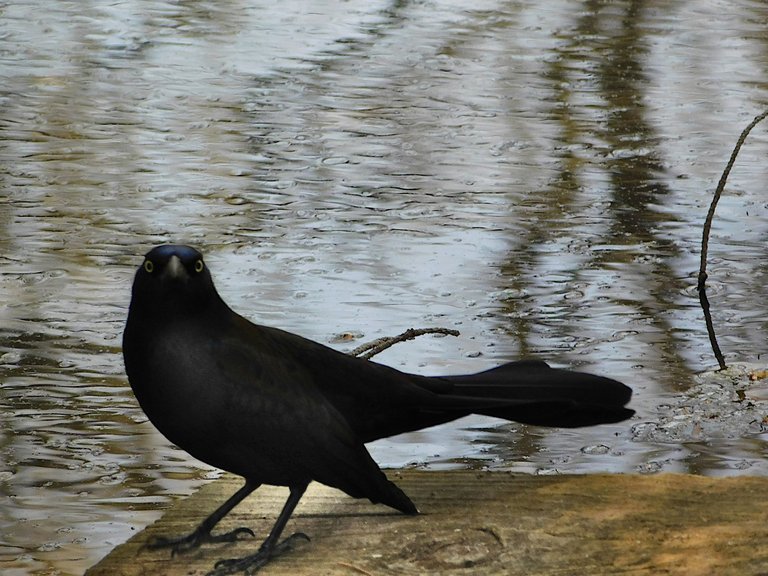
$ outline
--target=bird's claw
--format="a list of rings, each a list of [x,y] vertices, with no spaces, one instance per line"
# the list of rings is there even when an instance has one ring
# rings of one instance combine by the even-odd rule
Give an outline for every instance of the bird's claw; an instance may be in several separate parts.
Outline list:
[[[310,542],[310,538],[305,534],[301,532],[297,532],[288,537],[278,544],[271,547],[264,545],[254,554],[240,558],[226,559],[222,559],[216,562],[213,569],[205,576],[226,576],[239,573],[243,573],[247,576],[253,575],[266,565],[271,559],[281,554],[292,547],[294,540],[301,539]]]
[[[154,550],[164,548],[171,548],[171,555],[182,554],[198,547],[205,543],[236,542],[240,534],[247,534],[252,537],[256,536],[250,528],[244,527],[240,527],[223,534],[214,535],[209,532],[203,532],[195,531],[185,536],[173,538],[162,536],[155,536],[151,538],[144,544],[143,548]]]

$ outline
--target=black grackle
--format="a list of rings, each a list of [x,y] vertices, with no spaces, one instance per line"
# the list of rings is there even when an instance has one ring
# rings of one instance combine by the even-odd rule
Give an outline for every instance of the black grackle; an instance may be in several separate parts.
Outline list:
[[[218,561],[211,575],[256,571],[298,538],[307,537],[299,532],[280,543],[280,535],[309,483],[314,480],[339,489],[352,496],[387,505],[406,514],[418,513],[412,501],[384,475],[363,445],[376,439],[428,427],[474,413],[543,426],[575,427],[622,421],[634,413],[625,407],[632,390],[619,382],[600,376],[552,368],[540,361],[512,362],[478,374],[441,377],[418,376],[345,354],[291,333],[252,323],[230,309],[217,292],[201,253],[188,246],[166,245],[150,250],[135,277],[123,344],[125,366],[132,389],[150,420],[169,440],[202,461],[246,478],[244,486],[186,537],[153,539],[151,547],[171,547],[174,553],[189,550],[205,542],[232,541],[251,530],[243,528],[215,536],[210,531],[228,512],[261,484],[289,486],[290,495],[276,523],[258,551],[244,558]]]

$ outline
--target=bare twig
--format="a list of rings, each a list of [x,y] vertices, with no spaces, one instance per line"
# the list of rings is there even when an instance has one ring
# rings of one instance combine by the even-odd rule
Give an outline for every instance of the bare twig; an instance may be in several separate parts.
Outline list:
[[[393,337],[383,337],[364,344],[356,348],[349,352],[350,355],[357,356],[366,359],[368,359],[397,343],[414,339],[419,336],[426,334],[440,334],[456,336],[460,334],[457,330],[435,327],[436,328],[409,329],[397,336]]]
[[[752,122],[743,130],[737,142],[719,181],[706,218],[703,230],[700,267],[698,277],[697,288],[701,305],[705,318],[707,330],[712,348],[721,370],[727,369],[726,363],[717,341],[710,312],[710,308],[705,285],[707,278],[706,268],[708,249],[709,236],[716,207],[723,191],[729,174],[736,160],[738,154],[749,133],[757,124],[768,116],[768,110],[753,118]]]
[[[349,569],[357,573],[361,574],[365,576],[374,576],[374,574],[360,567],[344,562],[340,562],[336,563],[341,567]]]

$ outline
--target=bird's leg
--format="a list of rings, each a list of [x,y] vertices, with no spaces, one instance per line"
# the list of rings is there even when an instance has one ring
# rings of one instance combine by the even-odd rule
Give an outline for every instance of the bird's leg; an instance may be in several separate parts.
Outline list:
[[[217,523],[221,520],[238,504],[256,489],[260,485],[247,480],[245,485],[241,488],[223,504],[198,525],[194,531],[185,536],[172,538],[161,536],[156,536],[150,539],[144,546],[149,549],[172,548],[172,555],[183,553],[198,547],[203,543],[232,542],[237,540],[238,536],[245,533],[254,536],[253,532],[248,527],[241,527],[220,535],[212,535],[211,531]]]
[[[256,553],[240,558],[219,560],[215,565],[213,570],[209,572],[206,576],[224,576],[243,572],[247,575],[254,574],[269,562],[271,558],[277,556],[290,548],[292,543],[297,539],[310,540],[305,533],[295,533],[278,543],[280,537],[288,521],[307,487],[307,483],[302,485],[291,487],[289,496],[278,518],[269,534]]]

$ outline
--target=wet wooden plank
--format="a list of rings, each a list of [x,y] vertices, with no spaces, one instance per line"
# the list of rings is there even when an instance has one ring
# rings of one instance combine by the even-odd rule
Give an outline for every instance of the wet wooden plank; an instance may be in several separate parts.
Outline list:
[[[717,479],[686,475],[594,475],[532,476],[493,472],[452,471],[448,472],[402,471],[387,474],[408,493],[423,513],[416,517],[405,516],[313,483],[286,529],[305,532],[312,538],[271,563],[259,573],[269,576],[306,574],[339,576],[396,575],[602,575],[768,576],[768,479],[749,477]],[[259,537],[232,544],[209,545],[188,554],[171,558],[169,552],[141,550],[147,537],[154,534],[175,535],[189,532],[200,520],[240,486],[241,480],[227,475],[174,506],[161,520],[119,547],[87,572],[85,576],[186,576],[206,573],[218,558],[241,556],[254,551],[272,524],[287,495],[284,489],[263,486],[223,520],[222,530],[249,525]]]

